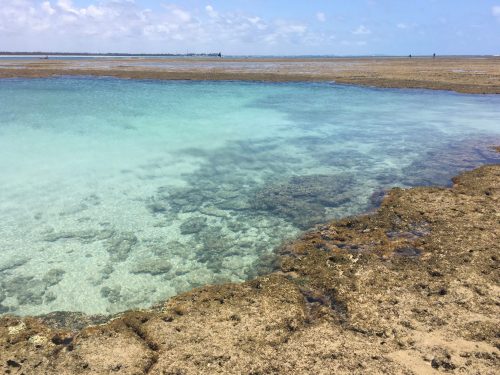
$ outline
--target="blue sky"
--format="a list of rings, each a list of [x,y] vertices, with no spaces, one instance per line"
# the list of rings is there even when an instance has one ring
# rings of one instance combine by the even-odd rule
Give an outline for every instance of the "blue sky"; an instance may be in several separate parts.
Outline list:
[[[177,1],[127,0],[0,0],[0,50],[13,51],[137,52],[155,53],[212,52],[221,51],[225,54],[327,54],[350,55],[385,54],[399,55],[419,54],[500,54],[500,0],[328,0],[291,1],[279,0],[224,0],[202,1],[197,0]]]

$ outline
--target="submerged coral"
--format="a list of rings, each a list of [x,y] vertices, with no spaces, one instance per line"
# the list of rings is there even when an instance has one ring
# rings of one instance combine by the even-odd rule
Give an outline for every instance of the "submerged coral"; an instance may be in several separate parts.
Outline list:
[[[265,186],[257,191],[252,201],[252,206],[257,210],[271,211],[277,215],[286,218],[296,226],[302,229],[307,229],[318,223],[323,222],[327,219],[326,211],[328,208],[337,207],[351,200],[351,194],[354,181],[352,175],[307,175],[305,176],[295,176],[283,183],[272,183]]]
[[[36,305],[47,304],[54,301],[57,297],[54,293],[50,291],[51,287],[56,285],[62,281],[65,271],[61,269],[51,269],[40,279],[30,276],[12,276],[4,275],[0,283],[0,309],[4,312],[11,310],[15,311],[15,306],[22,305]],[[11,304],[15,302],[14,306],[2,305],[4,300],[10,300]]]

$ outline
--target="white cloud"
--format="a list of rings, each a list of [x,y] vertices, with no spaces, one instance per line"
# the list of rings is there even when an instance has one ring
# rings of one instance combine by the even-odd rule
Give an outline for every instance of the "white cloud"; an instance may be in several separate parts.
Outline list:
[[[326,21],[326,17],[325,13],[321,12],[317,12],[319,13],[316,13],[316,17],[319,22],[324,22]]]
[[[302,24],[295,23],[281,20],[277,20],[279,21],[274,22],[271,27],[272,31],[262,34],[262,41],[269,45],[274,45],[285,42],[290,43],[297,43],[299,39],[303,39],[306,35],[307,31],[307,26]]]
[[[366,46],[368,43],[365,41],[354,41],[342,40],[340,43],[345,46]]]
[[[81,15],[87,15],[87,16],[96,18],[101,17],[104,15],[105,15],[105,11],[101,8],[99,8],[93,5],[91,5],[87,8],[81,9],[80,11]]]
[[[41,7],[43,11],[49,15],[53,15],[56,12],[54,8],[53,9],[49,1],[46,1],[42,3]]]
[[[407,29],[408,27],[408,25],[404,23],[399,23],[395,26],[397,26],[397,28],[402,29]]]
[[[371,30],[366,27],[367,26],[361,25],[359,27],[352,31],[352,34],[357,35],[366,35],[371,34]]]
[[[74,8],[71,0],[58,0],[57,5],[60,9],[66,12],[70,13],[79,14],[79,11]]]
[[[302,51],[309,46],[325,45],[331,41],[331,35],[312,31],[307,24],[290,19],[274,19],[258,14],[239,12],[222,12],[209,5],[201,9],[188,9],[179,5],[165,5],[154,11],[142,6],[140,1],[122,0],[91,0],[84,6],[73,0],[0,0],[0,43],[2,49],[11,50],[93,51],[100,52],[116,51],[133,52],[185,52],[187,48],[191,51],[208,52],[215,50],[256,50],[274,53],[280,51],[296,49]]]
[[[306,32],[307,28],[308,27],[304,25],[286,21],[277,21],[276,24],[276,31],[283,34],[302,34]]]
[[[181,22],[185,23],[190,21],[192,17],[190,12],[187,11],[174,5],[170,5],[165,7],[166,10],[172,14],[175,18]]]
[[[211,5],[207,5],[205,8],[206,11],[209,16],[209,17],[216,18],[219,16],[218,11],[217,13]]]
[[[500,19],[500,5],[496,5],[492,7],[491,12],[492,10],[492,15]]]

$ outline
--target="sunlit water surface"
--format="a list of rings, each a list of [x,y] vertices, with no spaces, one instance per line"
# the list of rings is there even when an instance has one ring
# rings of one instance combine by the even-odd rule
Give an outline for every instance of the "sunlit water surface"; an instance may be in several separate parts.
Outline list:
[[[123,80],[103,78],[1,79],[0,83],[0,313],[37,314],[60,310],[82,311],[89,313],[113,313],[135,307],[144,307],[199,285],[231,281],[239,282],[272,269],[274,250],[284,241],[320,222],[366,211],[376,206],[382,191],[391,186],[446,184],[457,171],[496,159],[486,146],[499,141],[500,97],[462,95],[436,91],[371,89],[330,84],[294,83],[279,84],[228,82],[168,82]]]

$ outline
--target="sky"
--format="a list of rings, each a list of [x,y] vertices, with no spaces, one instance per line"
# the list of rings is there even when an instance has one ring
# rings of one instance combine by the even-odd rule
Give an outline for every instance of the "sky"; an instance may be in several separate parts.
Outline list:
[[[158,53],[221,52],[226,55],[364,55],[383,54],[387,55],[470,54],[500,54],[500,0],[309,0],[305,1],[281,0],[197,0],[175,1],[131,0],[0,0],[0,51],[18,51]]]

